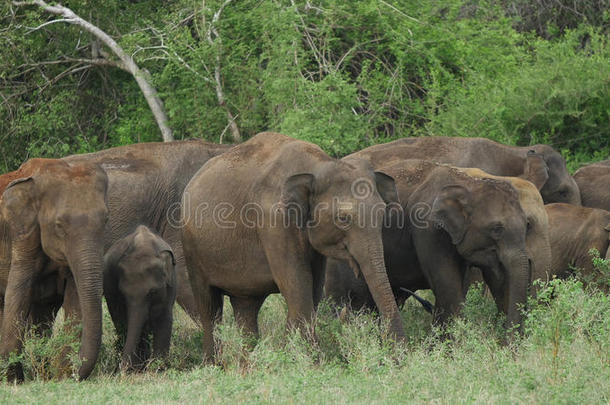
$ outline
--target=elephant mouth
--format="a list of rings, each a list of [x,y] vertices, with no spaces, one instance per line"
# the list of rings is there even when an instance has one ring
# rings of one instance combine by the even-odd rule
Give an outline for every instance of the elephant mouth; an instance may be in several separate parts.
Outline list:
[[[359,265],[357,261],[352,255],[349,251],[347,245],[344,245],[344,250],[346,255],[346,259],[356,278],[356,279],[360,279],[362,275],[362,272]]]

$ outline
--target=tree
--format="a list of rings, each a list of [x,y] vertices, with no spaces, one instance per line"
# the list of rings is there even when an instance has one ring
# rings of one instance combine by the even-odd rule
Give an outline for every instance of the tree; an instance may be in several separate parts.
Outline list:
[[[97,65],[114,66],[128,72],[134,77],[152,112],[162,134],[163,140],[167,142],[174,140],[173,134],[168,122],[168,118],[161,100],[157,93],[156,89],[150,84],[150,78],[146,71],[140,69],[135,62],[133,58],[124,51],[112,37],[96,26],[80,17],[70,9],[61,5],[52,6],[41,0],[34,0],[30,1],[13,1],[14,6],[22,6],[37,5],[45,11],[52,14],[61,16],[64,18],[48,21],[36,28],[39,29],[45,26],[56,23],[63,22],[80,26],[93,35],[113,52],[120,59],[117,61],[110,59],[108,54],[104,52],[102,48],[95,45],[92,46],[92,59],[77,59],[71,58],[63,59],[67,62],[84,62],[93,65]],[[98,53],[102,56],[101,58],[95,57]]]

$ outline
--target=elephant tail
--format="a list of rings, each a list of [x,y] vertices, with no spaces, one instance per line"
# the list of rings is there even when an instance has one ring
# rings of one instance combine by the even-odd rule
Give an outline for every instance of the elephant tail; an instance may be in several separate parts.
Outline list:
[[[433,305],[427,300],[419,296],[415,293],[414,292],[403,287],[400,287],[400,291],[401,290],[414,297],[423,307],[427,312],[432,314],[433,312]]]

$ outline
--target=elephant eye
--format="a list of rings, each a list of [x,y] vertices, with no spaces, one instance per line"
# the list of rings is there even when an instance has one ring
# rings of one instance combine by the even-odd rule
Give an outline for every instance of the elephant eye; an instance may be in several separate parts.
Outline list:
[[[341,225],[347,225],[351,223],[352,219],[352,218],[351,214],[345,213],[341,213],[337,215],[337,223]]]
[[[566,190],[563,190],[559,191],[559,196],[562,198],[567,198],[568,196],[568,191]]]
[[[491,233],[492,238],[497,239],[499,239],[503,233],[504,231],[504,226],[501,224],[500,223],[492,225],[490,233]]]
[[[65,224],[63,221],[58,219],[58,220],[55,221],[55,228],[56,232],[59,236],[63,237],[66,235]]]

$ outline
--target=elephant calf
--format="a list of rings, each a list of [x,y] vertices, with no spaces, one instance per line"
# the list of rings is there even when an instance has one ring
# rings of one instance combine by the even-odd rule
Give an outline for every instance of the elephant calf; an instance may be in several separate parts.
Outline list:
[[[545,206],[549,220],[550,237],[552,253],[552,273],[559,277],[566,277],[570,272],[570,265],[582,270],[586,276],[591,276],[593,272],[593,264],[589,252],[592,248],[597,249],[603,258],[610,259],[610,212],[600,209],[575,206],[567,204],[558,203]]]
[[[172,309],[176,298],[176,279],[174,254],[168,243],[145,226],[140,225],[134,232],[114,243],[104,257],[104,291],[109,311],[123,347],[121,365],[125,369],[143,367],[150,356],[150,344],[148,337],[152,334],[153,357],[158,358],[166,356],[169,350],[173,317]]]

